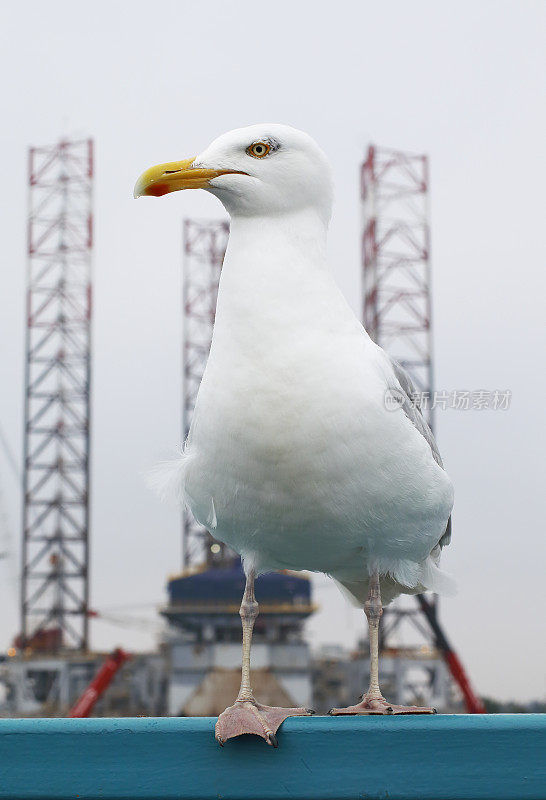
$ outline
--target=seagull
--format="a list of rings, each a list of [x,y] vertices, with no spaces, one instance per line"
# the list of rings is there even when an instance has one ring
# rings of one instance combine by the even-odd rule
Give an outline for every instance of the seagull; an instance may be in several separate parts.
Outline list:
[[[212,346],[196,402],[192,423],[181,457],[166,469],[165,487],[176,494],[213,536],[241,555],[247,579],[240,610],[242,625],[242,676],[238,698],[219,717],[214,731],[220,744],[244,733],[256,734],[275,747],[277,727],[289,716],[312,714],[308,709],[267,707],[254,698],[251,686],[250,657],[253,626],[259,610],[253,588],[256,576],[270,570],[305,570],[329,574],[349,597],[364,609],[368,621],[370,650],[370,686],[356,705],[330,710],[333,715],[434,713],[435,709],[391,704],[383,697],[379,684],[378,629],[383,606],[402,593],[448,592],[453,580],[439,569],[440,551],[449,543],[453,490],[430,429],[412,399],[415,390],[405,370],[373,342],[345,300],[328,267],[326,243],[333,198],[332,172],[325,154],[308,134],[286,125],[260,124],[234,130],[217,138],[198,157],[154,166],[143,173],[135,185],[134,196],[160,196],[186,188],[203,189],[218,197],[231,217],[230,235],[220,281]]]

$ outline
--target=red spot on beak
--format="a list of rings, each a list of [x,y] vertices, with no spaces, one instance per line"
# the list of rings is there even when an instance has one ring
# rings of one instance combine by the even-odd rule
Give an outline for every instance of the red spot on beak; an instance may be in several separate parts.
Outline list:
[[[151,185],[146,189],[145,194],[151,196],[155,196],[157,197],[162,196],[170,192],[170,189],[167,183],[156,183]]]

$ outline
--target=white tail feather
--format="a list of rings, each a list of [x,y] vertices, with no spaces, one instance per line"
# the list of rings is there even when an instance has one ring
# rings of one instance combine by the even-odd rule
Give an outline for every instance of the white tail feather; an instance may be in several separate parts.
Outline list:
[[[415,594],[427,591],[431,591],[446,596],[456,595],[456,583],[452,577],[438,568],[431,557],[421,563],[407,561],[391,562],[390,567],[386,569],[386,564],[376,566],[379,570],[382,603],[384,607],[400,594]],[[337,574],[332,576],[342,593],[352,604],[362,607],[367,598],[369,587],[369,581],[367,577],[360,580],[354,572],[349,575],[345,572],[342,576]]]
[[[454,596],[457,592],[457,585],[455,580],[452,576],[438,568],[430,556],[424,563],[420,583],[427,589],[443,596]]]

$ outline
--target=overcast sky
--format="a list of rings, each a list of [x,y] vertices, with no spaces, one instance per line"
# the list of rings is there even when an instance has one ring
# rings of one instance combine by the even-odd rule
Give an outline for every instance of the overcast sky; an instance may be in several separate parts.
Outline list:
[[[59,136],[93,136],[96,144],[93,370],[92,526],[92,606],[149,619],[150,624],[127,628],[92,622],[92,645],[152,648],[157,637],[155,607],[164,601],[166,577],[180,568],[179,515],[147,492],[141,475],[176,447],[180,436],[180,241],[183,216],[219,218],[224,213],[217,200],[203,192],[175,193],[159,201],[131,199],[135,178],[149,165],[197,154],[220,132],[262,121],[287,123],[306,130],[318,140],[333,163],[337,198],[330,236],[332,269],[355,312],[360,302],[358,171],[368,142],[425,152],[430,155],[436,380],[438,389],[511,389],[513,397],[510,411],[439,411],[436,434],[456,490],[453,541],[443,564],[459,583],[459,595],[442,602],[441,618],[480,693],[522,700],[546,696],[544,617],[544,273],[544,44],[545,2],[475,2],[273,2],[56,2],[10,3],[1,28],[2,117],[1,140],[2,210],[0,217],[3,268],[0,298],[0,424],[19,460],[22,445],[27,146],[53,143]],[[0,453],[1,514],[7,519],[12,558],[0,562],[0,647],[7,646],[18,629],[17,588],[20,492],[4,454]],[[352,645],[364,630],[364,615],[349,608],[327,578],[317,578],[315,596],[322,609],[307,626],[310,641]]]

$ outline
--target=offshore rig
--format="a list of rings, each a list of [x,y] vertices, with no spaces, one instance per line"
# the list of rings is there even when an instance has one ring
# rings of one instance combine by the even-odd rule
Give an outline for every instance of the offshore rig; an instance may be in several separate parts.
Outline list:
[[[89,544],[89,487],[93,226],[92,193],[94,170],[92,141],[82,139],[29,150],[29,193],[26,388],[24,440],[22,561],[20,597],[21,630],[0,660],[0,716],[133,716],[137,715],[214,716],[236,695],[240,674],[240,602],[245,580],[239,557],[217,541],[185,511],[182,536],[182,571],[168,580],[166,604],[157,611],[166,624],[157,652],[130,654],[120,648],[109,654],[90,651],[89,622],[96,614],[90,605]],[[410,371],[430,425],[433,421],[433,380],[427,156],[370,146],[361,169],[363,320],[370,335]],[[352,652],[329,646],[313,653],[305,637],[305,621],[315,612],[309,575],[281,571],[262,576],[255,583],[261,610],[253,632],[253,684],[260,701],[274,705],[315,707],[320,711],[352,702],[367,683],[368,649],[364,641]],[[381,632],[383,684],[395,703],[420,702],[443,710],[484,711],[439,622],[436,599],[422,595],[397,602],[384,613]],[[187,433],[211,342],[219,279],[229,231],[228,221],[185,221],[183,250],[183,431]]]

